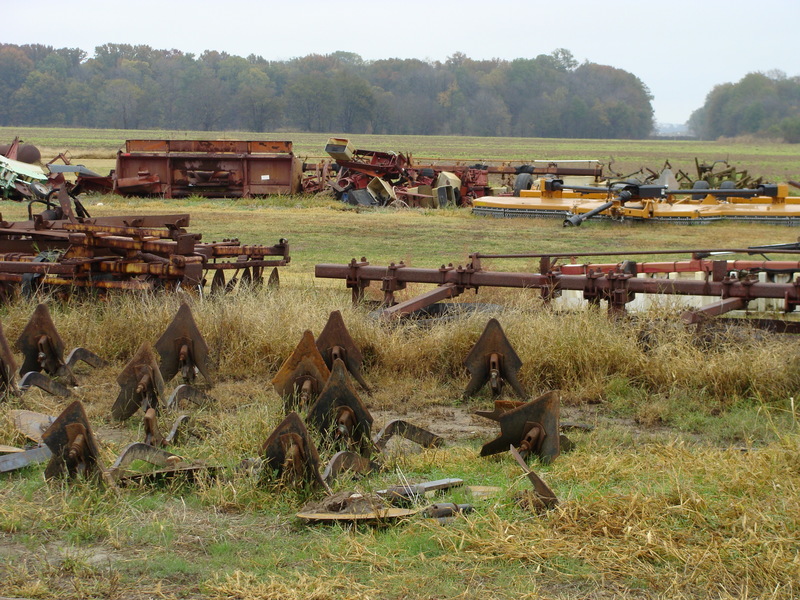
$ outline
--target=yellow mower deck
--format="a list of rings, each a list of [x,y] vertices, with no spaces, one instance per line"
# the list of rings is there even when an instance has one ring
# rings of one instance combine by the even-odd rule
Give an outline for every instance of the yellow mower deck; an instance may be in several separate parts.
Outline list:
[[[732,197],[722,197],[712,194],[705,195],[700,199],[692,199],[702,193],[698,190],[687,190],[685,195],[669,195],[663,198],[636,200],[623,203],[618,203],[596,216],[621,220],[658,221],[700,224],[724,219],[794,225],[800,225],[800,197],[788,197],[788,186],[781,184],[776,197],[758,196],[750,198]],[[475,214],[499,217],[546,217],[563,218],[573,215],[588,213],[609,200],[606,189],[600,188],[597,193],[578,193],[567,190],[551,192],[542,189],[522,190],[519,197],[501,196],[487,196],[473,201],[473,210]]]

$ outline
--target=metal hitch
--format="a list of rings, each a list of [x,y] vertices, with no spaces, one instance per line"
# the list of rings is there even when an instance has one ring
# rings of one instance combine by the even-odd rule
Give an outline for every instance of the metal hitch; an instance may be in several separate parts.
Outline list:
[[[272,380],[273,385],[277,393],[283,398],[284,408],[287,412],[298,406],[307,407],[320,392],[330,376],[330,371],[318,349],[311,331],[306,330],[297,346],[289,357],[285,360]]]
[[[386,425],[373,439],[373,444],[378,451],[383,451],[387,443],[393,436],[398,435],[416,443],[425,448],[432,448],[441,446],[444,442],[443,438],[429,431],[403,420],[393,420]]]
[[[112,408],[112,418],[122,421],[130,418],[140,407],[145,411],[151,407],[158,410],[159,400],[163,396],[164,384],[152,347],[148,342],[144,342],[127,364],[117,379],[120,388],[120,392]]]
[[[367,393],[371,393],[371,389],[366,382],[361,371],[363,358],[360,350],[351,337],[342,317],[341,311],[332,311],[325,326],[316,341],[316,345],[328,368],[332,369],[333,363],[337,358],[342,360],[350,373]]]
[[[463,394],[465,398],[472,396],[488,382],[493,394],[500,394],[505,381],[511,386],[519,397],[527,399],[527,394],[518,379],[517,375],[522,363],[520,359],[511,345],[498,321],[492,317],[488,322],[480,337],[464,361],[465,366],[471,375],[471,379]]]
[[[499,437],[483,445],[480,455],[486,456],[505,451],[509,444],[517,447],[522,455],[526,457],[533,454],[537,455],[543,463],[548,463],[555,459],[560,453],[559,417],[560,413],[560,398],[557,391],[551,391],[519,407],[503,413],[497,418],[501,431]]]
[[[292,483],[303,483],[322,486],[327,489],[327,485],[320,474],[319,466],[320,461],[317,449],[310,437],[308,430],[302,420],[296,412],[290,412],[270,435],[261,448],[261,454],[267,471],[277,472],[278,477]]]
[[[57,331],[53,322],[46,304],[39,304],[16,342],[16,348],[22,353],[24,358],[21,372],[44,372],[53,377],[64,377],[72,386],[77,385],[77,381],[71,369],[64,361],[64,343]]]
[[[160,368],[161,375],[164,381],[169,382],[179,371],[184,383],[190,384],[194,383],[197,371],[201,373],[209,386],[213,386],[213,382],[209,372],[208,359],[208,346],[197,326],[188,303],[182,303],[175,317],[156,343],[155,348],[161,357]]]
[[[533,486],[537,501],[546,509],[551,509],[558,505],[558,499],[552,490],[534,471],[530,469],[525,460],[513,445],[509,445],[510,453],[521,467]]]
[[[45,479],[64,478],[70,479],[80,476],[87,478],[94,477],[102,473],[103,467],[99,457],[98,446],[82,404],[76,400],[65,409],[42,435],[42,440],[53,454],[45,471]]]
[[[363,457],[369,457],[372,452],[370,435],[373,418],[358,396],[348,379],[346,366],[341,359],[335,359],[329,379],[315,402],[309,410],[306,420],[324,434],[332,434],[333,440],[343,440],[348,447],[355,448]]]
[[[162,447],[177,443],[177,439],[182,428],[187,427],[190,420],[189,415],[180,415],[173,424],[169,432],[166,436],[162,434],[158,425],[157,414],[155,408],[151,407],[146,410],[144,417],[144,424],[145,436],[144,443],[156,447]]]

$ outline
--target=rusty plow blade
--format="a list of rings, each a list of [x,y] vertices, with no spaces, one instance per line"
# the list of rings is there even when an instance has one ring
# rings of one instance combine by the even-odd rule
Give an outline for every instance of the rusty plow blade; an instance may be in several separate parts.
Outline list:
[[[64,362],[64,344],[55,327],[46,304],[39,304],[16,342],[16,347],[23,355],[24,359],[21,369],[22,373],[43,371],[52,377],[63,377],[68,380],[70,385],[78,385],[70,367]]]
[[[389,441],[393,436],[397,435],[414,442],[425,448],[431,448],[440,447],[444,442],[443,438],[429,431],[403,420],[393,420],[384,427],[373,439],[373,444],[378,451],[383,451]]]
[[[559,501],[555,494],[552,490],[534,471],[530,469],[524,459],[513,445],[509,445],[509,449],[511,454],[523,470],[523,471],[531,482],[538,502],[546,509],[551,509],[558,505]]]
[[[337,358],[327,383],[315,402],[309,410],[306,420],[324,434],[330,436],[335,440],[343,440],[349,447],[356,448],[362,456],[369,457],[372,452],[370,435],[373,419],[348,380],[347,372],[344,362]]]
[[[314,341],[312,331],[306,330],[297,346],[289,357],[285,360],[272,380],[275,391],[283,398],[285,411],[291,410],[297,405],[304,407],[310,405],[312,401],[320,392],[330,377],[330,372]]]
[[[195,380],[196,372],[200,372],[209,386],[213,385],[208,366],[208,346],[198,328],[188,305],[183,302],[173,320],[154,346],[161,358],[161,364],[160,369],[163,380],[167,383],[180,371],[184,383],[192,384]]]
[[[145,436],[144,443],[152,446],[161,447],[167,446],[176,443],[180,432],[188,426],[190,419],[189,415],[181,415],[176,419],[171,428],[169,433],[165,436],[161,433],[158,423],[156,410],[151,407],[146,410],[144,417],[144,424]]]
[[[333,456],[328,464],[322,474],[322,479],[329,484],[342,473],[346,472],[350,472],[361,476],[365,476],[373,472],[379,471],[382,468],[380,464],[351,451],[340,451]]]
[[[465,366],[471,375],[471,379],[463,394],[465,398],[472,396],[488,382],[493,394],[499,394],[506,381],[520,398],[527,398],[527,394],[518,379],[518,373],[522,363],[506,336],[498,321],[492,317],[487,324],[482,334],[464,361]]]
[[[181,457],[162,449],[139,442],[135,442],[126,447],[105,475],[106,480],[117,485],[137,484],[152,484],[182,476],[190,482],[194,481],[200,473],[208,473],[213,476],[217,468],[200,463],[188,463]],[[128,471],[127,467],[135,461],[143,461],[161,469],[139,472]]]
[[[209,406],[216,403],[216,399],[191,385],[185,384],[181,384],[174,389],[167,402],[167,408],[170,410],[178,410],[184,400],[188,401],[199,407]]]
[[[328,368],[332,369],[333,363],[337,358],[342,360],[350,373],[367,393],[372,393],[361,372],[363,358],[360,350],[351,337],[342,317],[341,311],[332,311],[322,332],[316,340],[316,345]]]
[[[119,394],[112,408],[112,418],[122,421],[131,417],[140,407],[146,411],[150,406],[157,409],[164,390],[164,383],[152,348],[149,343],[145,342],[140,347],[134,356],[125,367],[117,379],[120,389]]]
[[[16,374],[18,366],[12,353],[6,337],[3,331],[2,324],[0,324],[0,400],[7,395],[17,393]]]
[[[296,412],[292,412],[275,428],[261,448],[261,455],[266,471],[276,473],[280,479],[296,484],[318,485],[330,490],[320,474],[319,466],[320,461],[317,449],[312,440],[304,423]]]
[[[487,456],[505,451],[510,444],[516,447],[527,457],[532,454],[537,455],[543,463],[552,462],[561,452],[559,428],[560,398],[557,391],[551,391],[519,407],[501,414],[498,419],[501,431],[499,437],[483,445],[480,455]]]
[[[87,479],[95,477],[104,471],[99,456],[98,446],[84,409],[80,401],[75,401],[65,409],[42,435],[43,441],[52,453],[52,457],[45,471],[45,479],[62,478],[72,479],[79,476]]]

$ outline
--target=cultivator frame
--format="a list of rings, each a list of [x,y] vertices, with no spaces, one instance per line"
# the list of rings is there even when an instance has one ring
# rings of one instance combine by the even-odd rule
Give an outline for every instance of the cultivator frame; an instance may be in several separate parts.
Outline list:
[[[242,244],[236,239],[207,243],[201,242],[201,234],[187,232],[190,216],[186,214],[148,216],[74,217],[67,192],[62,188],[59,192],[61,211],[46,211],[30,220],[21,222],[0,221],[0,289],[7,295],[17,286],[28,295],[40,287],[142,290],[202,288],[208,275],[213,275],[217,284],[225,284],[225,272],[234,271],[234,280],[241,272],[241,280],[257,285],[263,281],[264,269],[284,266],[290,263],[289,243],[284,238],[272,246]]]
[[[315,277],[344,279],[355,303],[363,302],[366,290],[373,281],[380,282],[384,306],[380,314],[383,319],[399,318],[443,300],[452,299],[471,289],[476,291],[482,287],[503,287],[536,289],[546,302],[554,301],[565,291],[581,292],[583,300],[596,304],[606,300],[610,313],[622,313],[638,294],[697,296],[711,299],[709,303],[683,313],[686,323],[698,323],[709,317],[747,308],[750,302],[760,299],[771,299],[779,302],[779,312],[793,312],[800,302],[800,261],[790,260],[711,259],[721,253],[752,255],[757,254],[800,254],[800,248],[760,248],[748,249],[674,250],[577,254],[571,253],[543,253],[499,255],[472,253],[466,266],[443,265],[437,269],[411,267],[402,262],[385,267],[370,265],[365,258],[345,264],[318,264],[315,268]],[[490,271],[483,268],[483,259],[526,259],[539,258],[539,273]],[[673,261],[641,262],[631,259],[610,263],[577,262],[577,257],[679,255],[688,255],[692,258]],[[405,288],[408,283],[426,283],[436,285],[434,289],[400,302],[395,300],[395,293]],[[785,331],[800,330],[799,323],[760,318],[766,326]],[[694,279],[680,278],[681,274],[693,274]],[[558,264],[561,259],[570,259],[572,263]],[[787,281],[775,281],[783,276]]]

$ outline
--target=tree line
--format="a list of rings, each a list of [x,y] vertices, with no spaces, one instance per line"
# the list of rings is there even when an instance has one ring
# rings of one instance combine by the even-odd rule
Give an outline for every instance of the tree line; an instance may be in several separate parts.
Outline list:
[[[766,73],[749,73],[737,83],[726,83],[715,86],[707,96],[704,105],[692,114],[688,125],[695,135],[704,139],[745,135],[780,137],[791,143],[800,143],[800,76],[788,77],[779,70]]]
[[[270,61],[254,54],[244,57],[208,50],[197,56],[177,50],[161,50],[142,45],[108,44],[97,47],[90,58],[82,49],[32,45],[0,44],[0,125],[89,127],[93,128],[275,131],[281,129],[304,131],[391,134],[455,134],[459,135],[594,138],[645,138],[653,132],[653,114],[650,92],[638,77],[624,70],[588,62],[579,65],[568,50],[558,49],[550,54],[512,60],[474,60],[458,52],[443,62],[396,58],[368,61],[354,53],[314,54],[285,61]]]

